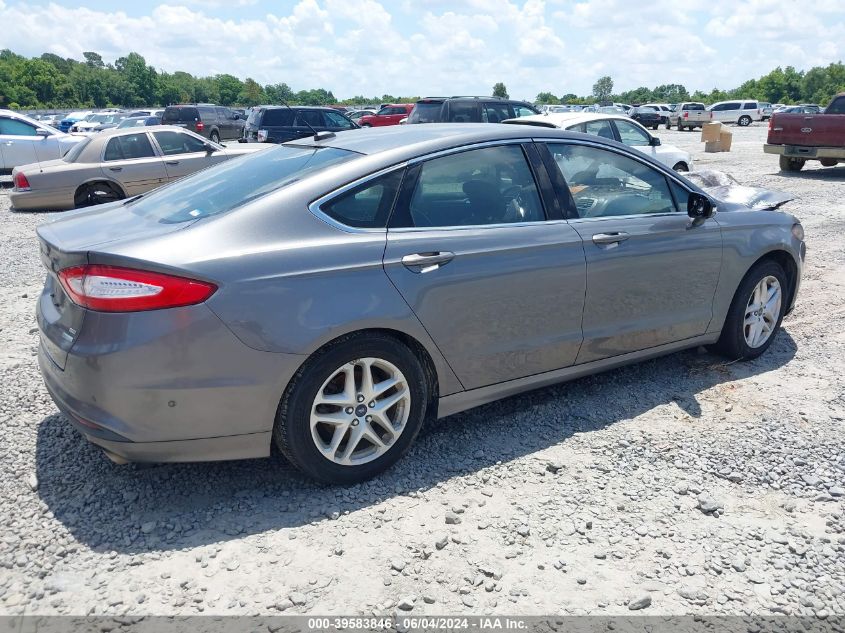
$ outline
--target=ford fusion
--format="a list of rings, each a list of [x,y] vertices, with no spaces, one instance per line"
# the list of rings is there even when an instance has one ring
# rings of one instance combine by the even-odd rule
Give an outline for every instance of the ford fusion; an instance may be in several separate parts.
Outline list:
[[[426,418],[447,416],[506,396],[694,346],[709,345],[731,358],[753,359],[769,348],[797,295],[805,251],[802,224],[788,213],[719,201],[672,169],[619,142],[563,130],[518,126],[433,124],[319,134],[216,166],[141,196],[67,214],[38,228],[42,261],[49,271],[37,310],[40,333],[40,365],[48,390],[71,424],[115,461],[198,461],[265,457],[274,443],[299,469],[319,480],[344,484],[370,478],[395,463],[410,446]]]

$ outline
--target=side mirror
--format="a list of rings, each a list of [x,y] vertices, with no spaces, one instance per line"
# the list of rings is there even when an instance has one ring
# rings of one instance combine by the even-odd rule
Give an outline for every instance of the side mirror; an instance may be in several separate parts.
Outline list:
[[[45,138],[51,136],[50,132],[44,129],[40,128],[36,130],[36,135],[40,137]]]
[[[703,220],[712,217],[714,210],[713,201],[707,196],[697,192],[692,192],[689,196],[687,206],[687,212],[689,217],[695,220]]]
[[[649,145],[654,147],[659,146],[661,145],[661,141],[659,138],[655,137],[651,137]]]

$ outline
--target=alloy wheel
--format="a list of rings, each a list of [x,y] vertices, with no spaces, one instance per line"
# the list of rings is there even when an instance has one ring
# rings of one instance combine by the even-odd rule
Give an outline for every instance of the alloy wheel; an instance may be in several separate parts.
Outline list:
[[[325,458],[340,465],[355,466],[371,462],[387,452],[397,441],[405,429],[411,410],[411,391],[404,375],[395,365],[383,359],[369,357],[352,361],[335,370],[319,389],[311,407],[310,421],[311,435],[316,447]]]
[[[773,333],[780,317],[782,297],[781,283],[773,276],[769,275],[760,280],[752,292],[746,307],[743,328],[743,335],[748,346],[752,348],[758,348],[765,344]]]

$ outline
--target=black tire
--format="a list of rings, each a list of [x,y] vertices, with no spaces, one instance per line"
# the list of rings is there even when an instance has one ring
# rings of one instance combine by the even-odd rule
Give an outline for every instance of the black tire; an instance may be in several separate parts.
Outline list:
[[[677,130],[679,131],[683,131],[684,128],[681,123],[679,118],[679,120],[677,124]]]
[[[665,125],[666,130],[670,130],[671,128],[671,123],[669,119],[667,118]]]
[[[673,166],[673,170],[677,172],[686,172],[690,171],[688,165],[684,162],[682,161],[677,163]]]
[[[116,186],[106,182],[99,182],[95,183],[89,183],[78,188],[74,196],[74,208],[82,208],[115,201],[125,198],[123,192]]]
[[[220,142],[220,137],[218,132],[213,130],[210,134],[210,139],[211,141],[219,144]]]
[[[370,479],[392,466],[408,449],[418,434],[425,418],[429,389],[423,368],[419,360],[410,349],[393,337],[378,332],[349,335],[320,350],[307,360],[297,372],[285,391],[278,409],[273,432],[274,443],[294,466],[306,474],[325,483],[347,485]],[[403,432],[388,451],[372,461],[356,466],[346,466],[330,461],[318,450],[311,435],[310,422],[311,408],[318,391],[326,380],[338,369],[353,360],[367,357],[384,359],[400,370],[405,377],[411,393],[410,413]]]
[[[803,168],[805,164],[805,160],[800,158],[793,158],[781,155],[779,158],[779,166],[782,171],[797,172]]]
[[[714,347],[715,351],[731,359],[737,359],[748,360],[756,358],[765,352],[776,337],[784,315],[791,292],[786,274],[780,265],[771,260],[765,260],[753,266],[744,277],[735,294],[727,315],[720,338]],[[775,277],[780,284],[782,296],[780,310],[774,330],[766,341],[758,347],[754,348],[750,347],[745,340],[744,329],[745,312],[752,292],[757,284],[767,276]]]
[[[657,130],[659,126],[659,124],[656,124],[652,126],[652,130]]]
[[[739,126],[745,127],[750,125],[752,121],[750,117],[746,115],[744,115],[739,118],[738,123]]]

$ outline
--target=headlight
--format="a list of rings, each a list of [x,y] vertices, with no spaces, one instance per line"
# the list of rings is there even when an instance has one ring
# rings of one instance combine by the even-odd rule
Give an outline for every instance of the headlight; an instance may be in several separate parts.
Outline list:
[[[800,241],[804,240],[805,235],[803,227],[800,223],[794,223],[791,230],[793,236]]]

